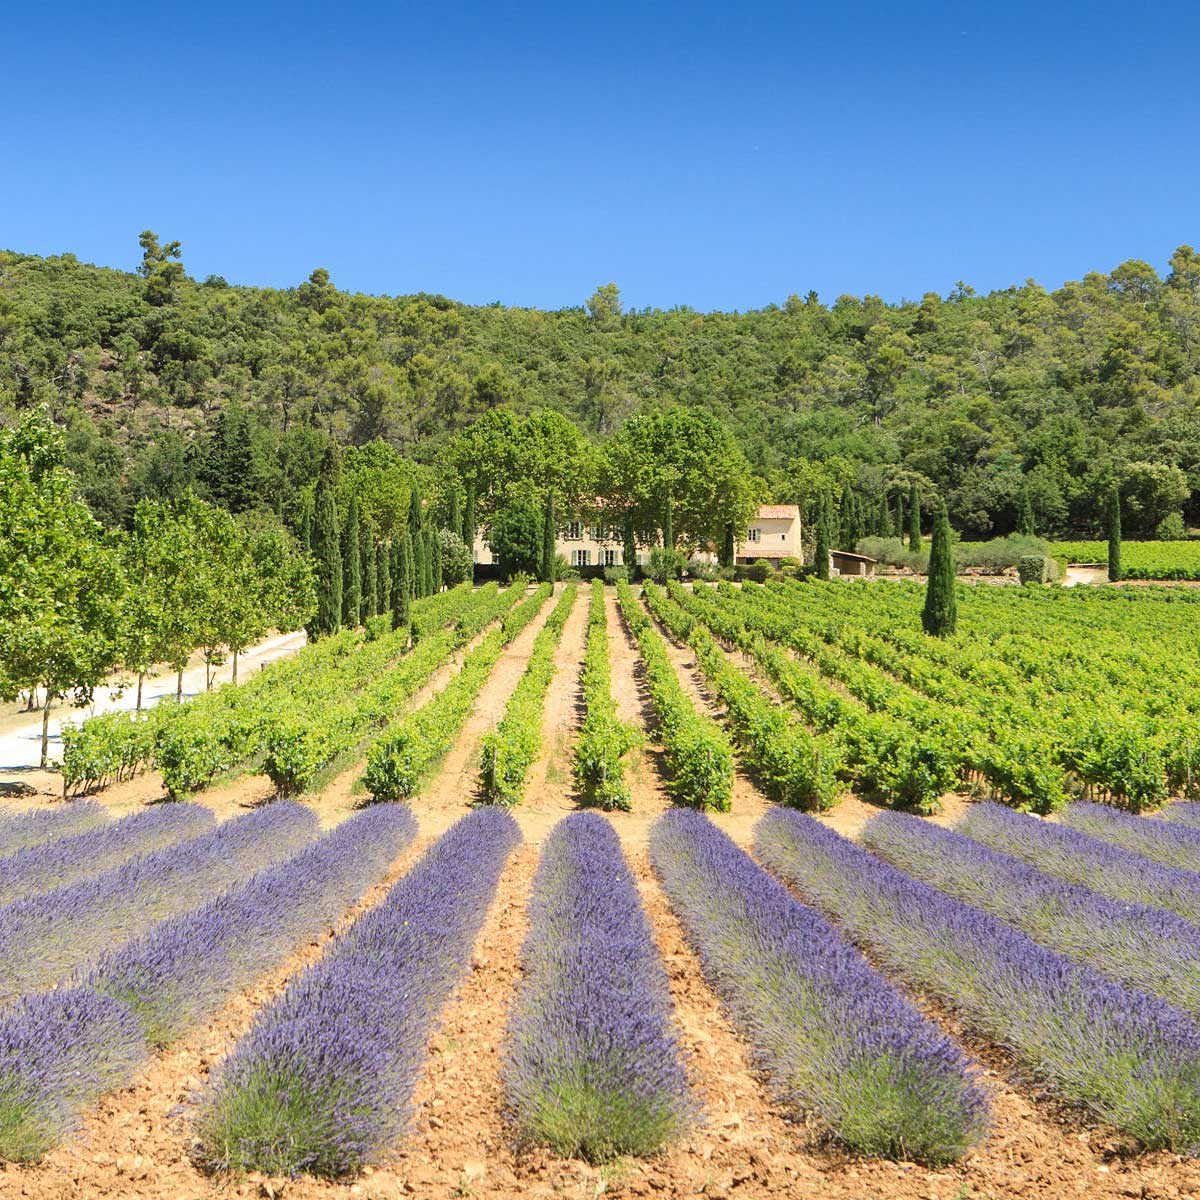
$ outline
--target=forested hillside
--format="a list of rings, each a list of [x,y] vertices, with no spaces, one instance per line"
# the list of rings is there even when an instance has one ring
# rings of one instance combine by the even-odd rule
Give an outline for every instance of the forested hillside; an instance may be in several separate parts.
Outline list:
[[[142,234],[143,266],[137,275],[83,264],[70,255],[47,258],[0,252],[0,415],[45,402],[67,431],[67,457],[93,510],[109,525],[127,523],[136,499],[168,497],[191,485],[237,511],[263,501],[283,512],[312,481],[328,433],[355,445],[381,438],[418,461],[433,462],[452,434],[496,407],[557,409],[599,442],[639,409],[677,404],[707,408],[733,432],[772,500],[808,500],[814,469],[828,487],[852,486],[866,498],[917,484],[946,498],[954,526],[967,536],[1007,532],[1016,526],[1027,494],[1042,533],[1098,529],[1101,497],[1114,479],[1122,487],[1127,533],[1152,534],[1161,521],[1200,520],[1200,255],[1185,245],[1174,252],[1166,279],[1138,260],[1049,292],[1034,283],[981,297],[960,283],[949,296],[893,305],[871,296],[823,302],[814,294],[750,312],[623,311],[616,287],[601,287],[584,306],[556,311],[468,306],[434,295],[379,297],[339,292],[322,269],[289,291],[229,286],[218,276],[197,282],[186,275],[180,245]],[[239,462],[222,461],[221,446],[249,445]]]

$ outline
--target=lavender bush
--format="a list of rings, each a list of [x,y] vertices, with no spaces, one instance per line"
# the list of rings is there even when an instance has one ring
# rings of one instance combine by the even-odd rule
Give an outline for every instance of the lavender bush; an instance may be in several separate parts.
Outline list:
[[[103,825],[108,818],[103,806],[91,801],[76,801],[45,809],[6,813],[0,816],[0,854],[8,856],[20,850],[62,837],[74,835]]]
[[[1043,945],[1089,965],[1119,981],[1160,996],[1193,1015],[1200,1016],[1200,930],[1184,919],[1158,908],[1107,899],[1083,887],[1064,883],[1010,856],[993,851],[967,837],[902,813],[881,813],[867,824],[862,839],[869,848],[908,874],[1019,929]]]
[[[846,1144],[863,1153],[934,1162],[953,1161],[984,1135],[988,1121],[988,1104],[971,1065],[958,1048],[847,945],[821,916],[797,901],[704,816],[693,811],[677,810],[666,813],[650,831],[651,861],[710,982],[749,1041],[777,1097],[797,1116],[816,1111]]]
[[[1001,805],[988,803],[972,805],[957,828],[969,837],[993,849],[1014,856],[1044,872],[1116,900],[1164,908],[1193,923],[1200,924],[1200,877],[1196,873],[1166,868],[1142,856],[1098,840],[1073,829],[1016,812]]]
[[[1200,828],[1200,802],[1190,801],[1182,801],[1168,804],[1161,811],[1160,816],[1166,820],[1176,822],[1186,826]]]
[[[678,1134],[694,1113],[671,1019],[671,1000],[664,971],[616,832],[608,821],[593,813],[578,813],[559,822],[545,843],[529,907],[530,931],[524,947],[525,980],[510,1021],[503,1079],[511,1117],[522,1141],[547,1143],[562,1156],[604,1161],[623,1154],[648,1155]]]
[[[333,921],[384,873],[417,829],[409,810],[387,806],[354,816],[288,861],[254,874],[244,885],[180,917],[163,922],[154,931],[101,960],[79,986],[25,998],[0,1018],[0,1158],[23,1161],[40,1156],[72,1130],[81,1112],[105,1091],[123,1084],[152,1047],[165,1046],[211,1015],[232,993],[249,985]]]
[[[318,964],[301,974],[278,1000],[264,1011],[224,1064],[204,1096],[197,1126],[202,1160],[216,1170],[260,1170],[272,1174],[309,1173],[332,1177],[355,1171],[399,1137],[410,1116],[411,1096],[425,1059],[428,1035],[446,1000],[467,969],[472,948],[508,856],[521,837],[517,824],[505,810],[489,808],[472,812],[456,823],[391,891],[382,904],[351,927]]]
[[[1103,804],[1076,802],[1066,806],[1061,813],[1061,820],[1072,828],[1125,850],[1145,856],[1165,866],[1187,871],[1200,871],[1200,830],[1177,822],[1168,822],[1138,815]]]
[[[117,867],[137,856],[163,849],[211,828],[216,820],[210,810],[194,804],[157,805],[93,830],[27,848],[0,860],[0,906],[25,896],[38,895]]]
[[[59,982],[74,971],[98,959],[105,952],[147,932],[163,920],[181,914],[230,887],[242,883],[250,872],[293,855],[317,834],[317,819],[311,810],[294,802],[279,802],[226,822],[214,831],[187,840],[171,848],[133,860],[116,869],[40,896],[20,900],[0,908],[0,1001]]]
[[[1111,982],[1094,970],[1075,963],[973,907],[956,901],[913,879],[803,814],[775,809],[759,820],[755,851],[774,870],[841,922],[845,931],[900,977],[951,1004],[976,1031],[1007,1048],[1029,1069],[1052,1085],[1062,1096],[1150,1147],[1167,1147],[1186,1152],[1200,1151],[1200,1027],[1164,1000]]]

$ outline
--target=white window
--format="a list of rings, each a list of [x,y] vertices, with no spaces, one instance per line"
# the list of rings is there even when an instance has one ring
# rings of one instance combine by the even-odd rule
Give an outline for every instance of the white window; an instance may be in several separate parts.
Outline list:
[[[618,564],[618,552],[614,549],[604,549],[602,553],[604,566],[613,566]]]
[[[752,527],[748,530],[747,539],[748,542],[757,543],[761,541],[761,529],[757,527]]]
[[[576,549],[571,551],[571,565],[575,567],[590,566],[590,550],[584,549]]]
[[[582,539],[582,523],[578,521],[569,521],[566,526],[566,540],[576,541]]]

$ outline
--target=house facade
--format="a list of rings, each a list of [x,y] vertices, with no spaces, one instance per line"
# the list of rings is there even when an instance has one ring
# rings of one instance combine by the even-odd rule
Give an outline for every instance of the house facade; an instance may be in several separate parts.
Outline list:
[[[757,515],[748,528],[744,539],[735,546],[735,559],[737,563],[747,564],[763,559],[775,563],[784,558],[802,559],[801,530],[801,519],[798,505],[761,505]]]

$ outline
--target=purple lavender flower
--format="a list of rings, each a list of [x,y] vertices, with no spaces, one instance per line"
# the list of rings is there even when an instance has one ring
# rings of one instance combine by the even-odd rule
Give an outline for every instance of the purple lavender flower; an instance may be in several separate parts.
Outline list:
[[[884,811],[867,824],[862,839],[867,846],[902,871],[1025,932],[1036,941],[1124,983],[1160,996],[1196,1017],[1200,1015],[1200,930],[1182,918],[1157,908],[1107,899],[1085,888],[1061,882],[1012,857],[989,849],[969,838],[905,814]]]
[[[152,1046],[165,1046],[207,1017],[235,991],[250,984],[337,917],[388,869],[395,857],[416,832],[416,822],[407,808],[387,805],[353,817],[291,859],[254,875],[243,885],[185,915],[163,922],[153,932],[103,959],[81,985],[24,999],[0,1017],[0,1157],[22,1161],[40,1156],[73,1128],[80,1112],[106,1091],[123,1083]]]
[[[58,838],[74,835],[104,825],[108,815],[102,806],[92,801],[74,801],[46,809],[0,815],[0,855],[10,855],[20,850]]]
[[[1160,816],[1166,820],[1176,822],[1189,827],[1200,828],[1200,802],[1188,801],[1167,804],[1161,811]]]
[[[163,920],[179,914],[244,881],[250,872],[292,855],[317,834],[317,820],[312,810],[293,802],[279,802],[226,822],[214,831],[187,840],[171,848],[136,859],[103,874],[39,896],[19,900],[0,908],[0,1001],[55,984],[109,950],[147,932]]]
[[[466,971],[474,943],[511,850],[521,840],[517,824],[507,812],[489,807],[470,813],[449,830],[378,906],[340,938],[321,961],[300,975],[258,1019],[227,1060],[205,1094],[198,1120],[201,1157],[214,1169],[254,1169],[273,1174],[309,1173],[333,1177],[357,1170],[398,1138],[409,1120],[412,1093],[425,1060],[428,1035],[445,1002]]]
[[[983,1136],[988,1122],[988,1104],[973,1067],[960,1050],[847,945],[821,916],[798,902],[702,814],[678,809],[665,814],[651,830],[651,861],[689,940],[699,954],[705,975],[748,1040],[775,1094],[794,1115],[817,1112],[846,1144],[863,1153],[940,1162],[956,1159]]]
[[[603,1161],[622,1154],[648,1155],[679,1133],[694,1114],[671,1016],[671,1002],[666,976],[616,833],[609,821],[593,813],[578,813],[559,822],[545,843],[529,907],[530,931],[524,947],[525,979],[510,1022],[503,1078],[511,1117],[522,1140],[548,1143],[560,1155]]]
[[[958,902],[912,879],[804,814],[775,810],[761,818],[756,833],[756,854],[816,904],[839,919],[842,928],[900,977],[951,1004],[977,1032],[1007,1048],[1029,1069],[1051,1084],[1063,1096],[1150,1147],[1168,1147],[1193,1153],[1200,1149],[1200,1028],[1182,1012],[1158,998],[1119,985],[1047,948],[973,907]]]
[[[168,847],[213,827],[216,819],[210,810],[195,804],[156,805],[92,830],[26,848],[0,860],[0,906],[25,896],[36,896],[117,867],[135,857]]]
[[[1200,831],[1178,822],[1168,822],[1134,814],[1101,804],[1078,802],[1065,806],[1060,815],[1061,820],[1072,828],[1125,850],[1142,855],[1165,866],[1181,870],[1200,871]]]
[[[1195,872],[1175,870],[1062,825],[1020,813],[999,804],[985,803],[971,805],[957,829],[990,848],[1016,857],[1042,871],[1113,899],[1168,909],[1194,924],[1200,924],[1200,877]]]

